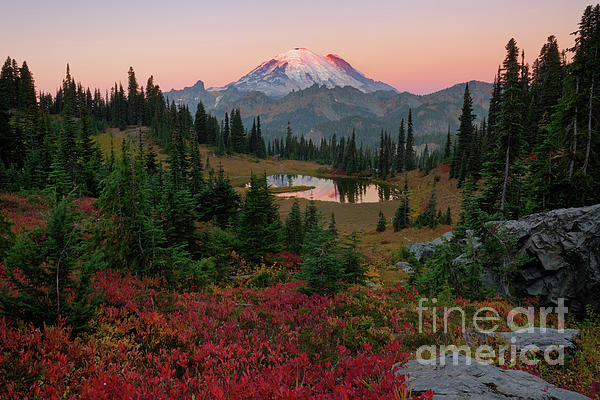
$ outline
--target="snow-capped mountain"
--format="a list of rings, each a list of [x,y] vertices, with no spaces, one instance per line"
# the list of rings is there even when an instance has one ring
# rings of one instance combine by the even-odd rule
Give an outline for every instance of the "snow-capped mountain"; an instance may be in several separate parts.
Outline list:
[[[396,89],[382,82],[376,81],[366,77],[339,56],[332,54],[321,56],[305,48],[295,48],[263,63],[237,81],[229,84],[222,88],[212,88],[207,90],[221,90],[232,87],[242,92],[259,91],[271,97],[282,97],[293,91],[302,90],[314,85],[323,86],[329,88],[350,86],[366,93],[374,92],[380,90],[397,92]]]

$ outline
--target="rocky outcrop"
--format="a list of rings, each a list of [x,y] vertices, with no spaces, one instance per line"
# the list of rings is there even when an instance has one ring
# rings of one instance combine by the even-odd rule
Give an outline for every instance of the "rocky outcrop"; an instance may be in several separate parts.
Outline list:
[[[411,264],[407,262],[400,261],[396,263],[396,267],[404,272],[408,274],[410,274],[414,273],[414,269],[412,265]]]
[[[572,311],[581,311],[586,303],[600,307],[600,204],[592,206],[579,208],[561,209],[530,215],[518,220],[506,221],[500,228],[516,236],[519,255],[528,257],[529,261],[518,270],[512,278],[512,283],[518,294],[525,296],[538,296],[543,304],[553,303],[559,298],[564,298]]]
[[[453,236],[453,232],[448,232],[430,242],[421,242],[408,244],[407,248],[412,254],[416,259],[416,260],[420,262],[429,257],[435,252],[435,247],[442,245],[445,241],[449,241]]]
[[[434,399],[453,400],[463,399],[486,400],[511,399],[544,400],[548,399],[569,400],[588,400],[589,398],[578,393],[559,388],[536,376],[520,370],[506,370],[490,365],[482,363],[476,360],[457,353],[440,356],[430,365],[425,365],[416,360],[412,360],[405,364],[404,368],[399,368],[397,374],[406,376],[407,386],[412,388],[413,394],[430,390],[434,391]]]
[[[539,297],[543,305],[555,305],[558,298],[564,298],[571,312],[581,312],[587,303],[600,308],[600,204],[592,206],[577,208],[561,209],[529,215],[520,219],[497,223],[499,229],[510,233],[516,240],[517,255],[526,257],[528,261],[511,276],[511,284],[517,295],[525,297]],[[442,239],[452,237],[450,232],[431,242],[408,244],[408,249],[420,262],[432,255],[436,247],[443,243]],[[491,286],[498,286],[497,279],[491,271],[482,271],[482,281]],[[455,265],[469,262],[464,254],[454,260]],[[473,247],[481,245],[476,238],[471,238]]]

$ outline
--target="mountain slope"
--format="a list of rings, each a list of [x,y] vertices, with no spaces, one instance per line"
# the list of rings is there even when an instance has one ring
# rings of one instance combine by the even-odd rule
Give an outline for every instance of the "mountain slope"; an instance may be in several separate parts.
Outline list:
[[[238,80],[223,87],[206,89],[203,82],[199,81],[193,86],[167,92],[165,96],[179,104],[186,104],[194,113],[198,102],[202,101],[206,110],[222,118],[226,112],[234,108],[240,108],[245,124],[251,125],[251,121],[257,114],[261,116],[263,134],[267,139],[284,135],[289,120],[295,133],[316,141],[334,134],[348,136],[355,128],[358,140],[369,147],[378,143],[381,128],[396,133],[402,118],[407,119],[409,107],[413,109],[413,120],[417,141],[426,140],[434,143],[445,137],[448,127],[455,132],[458,126],[458,117],[462,106],[465,83],[458,84],[446,89],[426,95],[416,95],[406,92],[400,93],[390,86],[367,78],[339,56],[331,54],[323,57],[303,48],[296,48],[262,64]],[[476,81],[469,82],[475,113],[479,121],[487,114],[492,88],[492,84]]]
[[[458,127],[458,119],[462,106],[465,82],[447,89],[427,95],[421,96],[405,92],[397,94],[385,92],[364,93],[352,87],[336,87],[331,89],[314,86],[301,91],[293,92],[280,99],[272,99],[259,92],[252,92],[242,96],[230,104],[224,103],[212,111],[220,116],[232,108],[240,108],[245,123],[251,124],[252,117],[260,114],[264,137],[270,138],[284,136],[288,120],[295,133],[318,142],[323,137],[330,138],[333,134],[347,136],[355,129],[358,141],[368,146],[374,146],[378,144],[381,129],[396,133],[402,118],[407,119],[409,107],[413,109],[413,120],[415,132],[418,142],[426,139],[434,143],[445,138],[448,127],[454,132]],[[474,101],[474,112],[479,120],[486,116],[492,88],[491,84],[471,80],[469,84]]]
[[[365,92],[373,92],[379,90],[397,91],[393,87],[381,82],[377,82],[366,77],[339,56],[332,54],[322,56],[304,48],[295,48],[263,63],[237,81],[229,84],[222,88],[213,88],[208,91],[221,90],[232,87],[243,92],[260,91],[271,97],[282,97],[293,91],[302,90],[314,85],[325,86],[329,88],[350,86]]]

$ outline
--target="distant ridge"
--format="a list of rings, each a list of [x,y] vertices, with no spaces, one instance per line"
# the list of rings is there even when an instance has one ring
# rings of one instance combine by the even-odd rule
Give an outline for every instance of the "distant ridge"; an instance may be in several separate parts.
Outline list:
[[[402,118],[407,118],[409,108],[413,108],[413,120],[417,142],[432,143],[441,143],[445,137],[448,127],[454,132],[458,126],[458,118],[462,105],[465,83],[460,83],[428,95],[417,95],[406,92],[399,92],[393,87],[366,77],[339,56],[332,54],[321,56],[303,48],[295,48],[263,63],[238,80],[220,88],[206,88],[203,82],[199,80],[193,86],[167,92],[165,96],[179,104],[186,104],[193,113],[201,100],[206,110],[222,118],[225,112],[235,108],[240,108],[244,122],[250,124],[253,117],[260,115],[265,138],[282,137],[289,121],[295,133],[316,141],[332,135],[347,136],[355,129],[358,141],[368,146],[377,146],[381,129],[396,133]],[[479,81],[470,81],[469,85],[474,104],[474,111],[479,120],[487,114],[493,84]]]

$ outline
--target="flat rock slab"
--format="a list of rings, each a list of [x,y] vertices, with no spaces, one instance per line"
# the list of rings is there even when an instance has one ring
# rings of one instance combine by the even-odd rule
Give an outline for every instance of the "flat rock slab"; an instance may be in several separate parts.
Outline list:
[[[488,335],[495,335],[503,337],[508,344],[513,344],[519,351],[527,346],[536,346],[543,351],[552,346],[564,346],[564,350],[574,350],[576,347],[575,341],[580,337],[580,332],[576,329],[565,329],[561,330],[550,328],[542,329],[537,327],[532,329],[526,328],[511,332],[498,332],[488,333]]]
[[[397,375],[407,375],[407,381],[408,387],[412,387],[413,394],[430,390],[434,391],[434,399],[450,400],[467,399],[490,400],[504,399],[545,400],[551,399],[562,400],[589,400],[589,398],[578,393],[562,389],[548,383],[539,377],[520,370],[505,370],[494,366],[481,363],[474,359],[460,354],[456,353],[435,358],[435,365],[424,365],[415,360],[411,360],[398,370]]]

